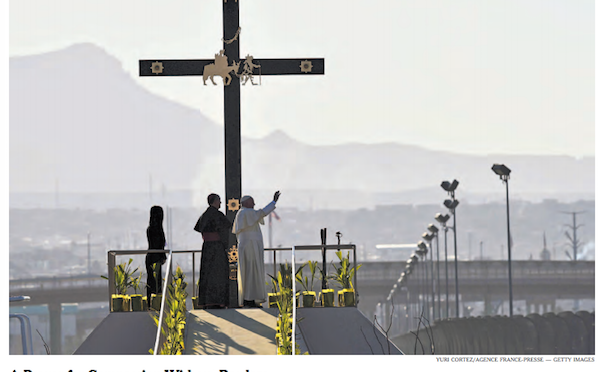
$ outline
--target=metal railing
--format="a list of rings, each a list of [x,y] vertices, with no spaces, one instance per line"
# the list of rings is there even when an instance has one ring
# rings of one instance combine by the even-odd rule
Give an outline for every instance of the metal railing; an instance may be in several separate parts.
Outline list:
[[[108,291],[109,301],[116,292],[116,288],[114,278],[114,269],[116,265],[116,257],[120,255],[141,255],[149,253],[159,253],[182,254],[192,254],[192,275],[193,289],[192,293],[196,293],[196,280],[195,278],[196,268],[195,264],[196,260],[196,253],[202,253],[201,249],[196,250],[128,250],[108,251],[108,272],[109,284]]]
[[[593,279],[595,270],[595,261],[540,261],[530,260],[518,261],[512,260],[513,279],[550,279],[554,280],[558,278],[565,279],[588,278]],[[460,279],[480,280],[485,279],[504,279],[507,275],[507,261],[458,261]],[[397,280],[404,267],[404,262],[363,262],[363,267],[357,273],[362,281],[393,281]],[[445,268],[444,263],[440,261],[440,276],[445,277]],[[454,274],[454,266],[449,264],[448,273],[452,278]],[[417,265],[414,272],[418,272],[423,266]],[[437,263],[433,261],[434,271],[437,273]]]
[[[29,317],[25,314],[19,313],[14,314],[9,314],[9,318],[14,318],[20,320],[21,334],[21,338],[23,353],[23,355],[33,355],[32,337],[31,328],[31,323]],[[13,297],[9,297],[9,302],[13,302],[28,301],[30,298],[27,296],[15,296]]]
[[[296,293],[296,282],[295,278],[296,266],[296,251],[320,251],[322,260],[321,265],[321,269],[323,270],[322,289],[327,288],[327,250],[333,250],[337,251],[346,250],[350,250],[353,252],[352,263],[352,267],[356,267],[356,246],[352,244],[343,245],[340,244],[336,245],[312,245],[294,246],[290,248],[265,248],[265,251],[273,251],[273,276],[276,277],[277,271],[277,252],[291,251],[292,285],[292,293]],[[291,341],[292,355],[295,355],[296,314],[296,296],[292,295],[292,330]],[[356,271],[355,270],[354,281],[354,285],[356,304],[358,304],[358,287]]]
[[[11,279],[10,282],[9,287],[11,291],[45,289],[53,289],[72,288],[87,287],[99,284],[104,284],[105,280],[98,275],[100,274],[84,274],[86,275],[67,276],[59,277],[55,276],[49,277],[44,277],[46,276],[24,279]]]
[[[356,267],[356,245],[352,244],[342,244],[340,245],[300,245],[292,247],[265,248],[265,252],[273,252],[273,270],[274,276],[276,276],[277,270],[277,258],[276,256],[277,252],[285,252],[289,251],[291,253],[293,250],[298,251],[321,251],[321,267],[326,278],[327,274],[327,251],[330,250],[338,251],[343,250],[349,250],[353,251],[352,260],[353,267]],[[358,287],[357,272],[356,270],[353,282],[356,294],[357,304],[358,302]],[[324,288],[325,284],[323,281],[322,288]]]
[[[111,300],[113,294],[116,294],[116,288],[114,278],[114,269],[116,266],[116,257],[128,255],[143,255],[149,253],[192,254],[192,294],[197,293],[196,269],[196,254],[202,252],[201,248],[193,250],[124,250],[108,251],[108,276],[109,280],[108,293],[108,299]],[[327,251],[352,250],[352,261],[353,267],[356,267],[356,246],[353,244],[343,244],[341,245],[302,245],[294,247],[296,251],[317,251],[321,252],[321,259],[322,257],[321,267],[326,277],[328,268],[327,257]],[[64,278],[53,281],[59,283],[66,283],[59,286],[73,286],[78,283],[92,279],[102,281],[106,280],[98,277],[83,276],[74,278]],[[273,273],[276,277],[277,269],[277,252],[292,252],[293,247],[279,247],[277,248],[265,248],[265,252],[272,252],[273,262]],[[354,277],[353,283],[356,291],[358,287],[358,277],[357,272]],[[27,282],[25,280],[23,284],[28,283],[33,286],[36,281]]]
[[[166,327],[166,319],[165,315],[170,312],[168,297],[170,294],[168,288],[172,280],[172,263],[174,254],[191,253],[192,259],[193,293],[195,293],[196,280],[195,279],[195,254],[201,252],[201,250],[184,250],[180,251],[164,250],[121,250],[119,251],[109,251],[108,254],[109,304],[116,291],[114,268],[116,267],[116,257],[120,255],[138,255],[152,253],[163,253],[167,254],[167,259],[165,263],[166,270],[162,292],[161,305],[159,311],[157,330],[153,351],[153,355],[157,355],[161,353],[166,337],[166,333],[161,330]],[[163,283],[156,283],[159,285]]]

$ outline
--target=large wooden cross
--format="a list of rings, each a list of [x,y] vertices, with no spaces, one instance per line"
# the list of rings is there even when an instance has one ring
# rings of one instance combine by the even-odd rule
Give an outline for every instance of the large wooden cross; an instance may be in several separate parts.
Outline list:
[[[240,48],[239,7],[238,0],[223,0],[223,49],[212,59],[184,60],[139,60],[139,76],[195,76],[202,75],[205,85],[210,74],[210,85],[215,84],[211,77],[227,70],[222,74],[224,86],[224,114],[226,214],[229,220],[233,220],[238,209],[241,196],[241,158],[240,79],[244,85],[249,79],[253,84],[252,75],[324,75],[324,58],[304,58],[274,59],[254,58],[240,59],[239,52]],[[236,244],[235,235],[231,234],[229,245],[230,253]]]

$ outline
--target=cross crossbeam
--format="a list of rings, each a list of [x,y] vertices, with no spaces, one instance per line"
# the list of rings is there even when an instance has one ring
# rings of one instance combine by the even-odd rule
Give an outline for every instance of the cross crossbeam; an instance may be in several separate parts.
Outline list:
[[[262,68],[253,68],[252,72],[254,76],[263,75],[324,75],[324,58],[311,58],[263,59],[254,58],[253,62],[260,65]],[[139,76],[199,76],[203,75],[205,66],[214,63],[214,59],[194,59],[190,60],[176,59],[168,59],[166,60],[157,59],[153,60],[139,60]],[[160,62],[162,68],[162,72],[153,71],[152,65]],[[310,71],[302,71],[302,65],[309,63],[313,66]],[[246,59],[240,59],[240,67],[245,63]]]

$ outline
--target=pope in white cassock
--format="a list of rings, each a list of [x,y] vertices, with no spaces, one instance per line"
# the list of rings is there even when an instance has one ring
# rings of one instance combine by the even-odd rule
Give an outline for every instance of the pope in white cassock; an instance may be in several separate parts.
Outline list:
[[[255,203],[251,196],[245,196],[241,198],[241,209],[237,214],[234,221],[232,232],[237,235],[238,247],[238,272],[237,274],[240,306],[249,307],[263,307],[259,304],[266,301],[267,294],[265,287],[264,252],[263,236],[259,225],[264,225],[264,218],[275,209],[275,205],[281,193],[278,191],[274,193],[273,201],[262,209],[254,210]]]

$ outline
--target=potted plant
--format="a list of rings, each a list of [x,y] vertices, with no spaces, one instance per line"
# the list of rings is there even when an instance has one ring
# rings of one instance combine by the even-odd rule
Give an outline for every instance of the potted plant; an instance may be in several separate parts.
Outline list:
[[[272,292],[268,293],[269,300],[269,307],[277,307],[276,303],[281,294],[278,288],[278,279],[281,275],[281,287],[286,288],[292,289],[292,281],[294,277],[292,275],[292,267],[287,263],[280,263],[280,270],[278,271],[277,278],[269,274],[267,275],[271,278],[272,286]],[[297,269],[295,277],[300,273],[304,265]],[[298,299],[299,293],[295,293]]]
[[[328,289],[322,289],[320,293],[319,294],[320,300],[322,304],[323,307],[331,307],[335,306],[335,301],[334,299],[335,291],[336,290],[327,288]]]
[[[160,311],[161,304],[162,300],[162,294],[151,294],[151,298],[149,302],[149,308],[153,310]]]
[[[140,268],[132,269],[131,264],[133,260],[131,257],[127,263],[128,264],[122,263],[114,267],[116,294],[112,295],[111,311],[129,311],[129,296],[127,296],[127,289],[133,286],[132,282],[134,281],[133,276],[138,270]],[[103,278],[108,280],[107,276],[100,276]]]
[[[142,294],[138,294],[138,289],[141,293],[141,283],[142,275],[140,272],[140,275],[136,278],[132,280],[131,285],[134,290],[135,294],[134,294],[130,296],[131,300],[131,310],[134,311],[143,311],[144,309],[143,299]]]
[[[307,264],[303,264],[298,271],[296,275],[296,280],[300,283],[304,290],[302,291],[303,307],[314,307],[316,298],[316,293],[312,290],[315,276],[318,265],[316,261],[308,261],[307,263],[309,267],[311,275],[309,280],[308,276],[304,276],[303,269]]]
[[[315,260],[314,265],[319,271],[320,275],[320,281],[325,284],[326,287],[321,289],[318,295],[318,299],[320,306],[327,307],[331,307],[335,306],[335,299],[334,301],[335,290],[328,288],[327,280],[331,277],[326,276],[322,268],[318,266],[317,262]]]
[[[119,294],[113,294],[111,297],[111,312],[120,312],[124,311],[124,296]]]
[[[362,265],[354,267],[350,264],[349,253],[344,257],[340,251],[335,253],[339,260],[339,266],[334,264],[333,263],[334,270],[334,274],[332,274],[330,278],[335,280],[337,284],[342,288],[338,293],[338,302],[339,306],[356,306],[356,301],[354,288],[352,282],[352,280],[356,272]]]
[[[162,300],[162,291],[157,292],[159,293],[153,293],[151,294],[149,299],[148,300],[148,308],[153,310],[160,311]],[[161,270],[161,266],[160,263],[154,263],[152,266],[152,272],[156,273],[159,270]],[[163,277],[162,281],[162,285],[164,285],[165,280]],[[158,282],[157,285],[158,287]]]

